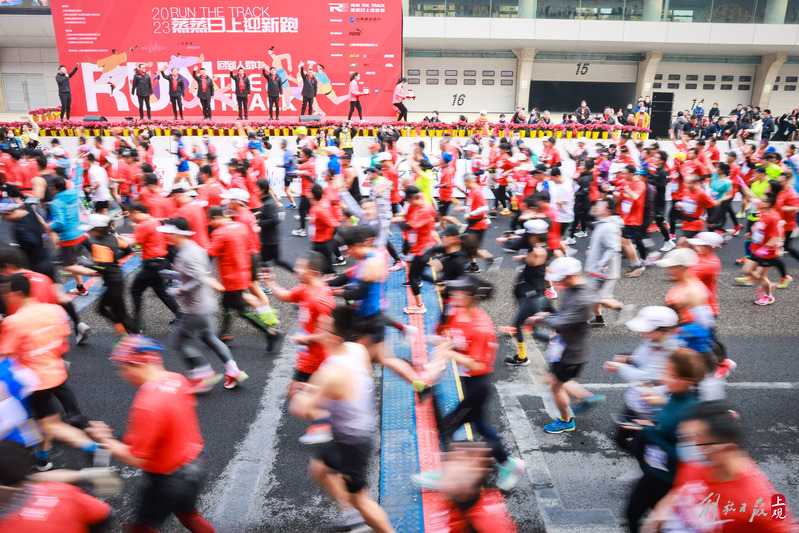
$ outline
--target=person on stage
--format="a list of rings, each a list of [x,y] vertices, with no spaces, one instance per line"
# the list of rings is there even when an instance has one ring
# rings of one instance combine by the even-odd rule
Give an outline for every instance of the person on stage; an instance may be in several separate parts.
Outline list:
[[[407,82],[407,78],[403,77],[398,80],[393,93],[393,104],[398,112],[398,121],[408,121],[408,111],[403,102],[405,99],[414,98],[404,93],[404,87]]]
[[[170,98],[170,102],[172,107],[175,120],[178,120],[178,112],[180,115],[180,119],[184,120],[183,111],[183,95],[185,91],[185,83],[183,77],[178,74],[178,68],[171,68],[171,75],[167,75],[165,71],[161,71],[162,77],[167,80],[169,86],[168,89]]]
[[[303,81],[302,90],[302,100],[301,115],[306,115],[306,105],[308,110],[308,115],[313,114],[313,102],[316,96],[318,88],[318,81],[315,74],[311,71],[305,71],[304,67],[305,63],[303,62],[299,62],[301,76]]]
[[[58,72],[55,77],[58,87],[59,97],[61,104],[60,118],[63,122],[65,115],[68,121],[71,115],[71,95],[70,78],[74,76],[77,72],[79,67],[76,63],[74,70],[68,73],[66,66],[60,64]]]
[[[197,83],[197,96],[200,100],[203,113],[203,119],[212,120],[211,100],[214,98],[214,83],[212,78],[206,74],[206,68],[200,68],[198,76],[196,69],[192,69],[192,75]]]
[[[146,105],[148,120],[152,120],[151,113],[150,97],[153,93],[152,80],[146,69],[150,64],[140,63],[138,65],[131,83],[131,95],[138,96],[138,104],[140,115],[140,120],[143,120],[144,114],[144,106]]]
[[[262,73],[267,84],[267,88],[269,111],[269,120],[273,120],[273,106],[274,108],[274,120],[279,120],[280,104],[280,99],[283,94],[283,80],[274,66],[270,67],[268,73],[265,68],[267,63],[262,62]]]
[[[248,98],[251,91],[250,80],[243,68],[239,68],[237,74],[230,70],[230,75],[234,82],[235,91],[238,108],[238,119],[242,121],[242,112],[244,117],[244,121],[248,119]]]
[[[354,112],[357,109],[359,116],[359,120],[363,120],[362,113],[362,109],[359,98],[364,94],[359,87],[360,73],[355,72],[351,75],[349,87],[350,103],[350,108],[348,116],[348,120],[351,120]]]

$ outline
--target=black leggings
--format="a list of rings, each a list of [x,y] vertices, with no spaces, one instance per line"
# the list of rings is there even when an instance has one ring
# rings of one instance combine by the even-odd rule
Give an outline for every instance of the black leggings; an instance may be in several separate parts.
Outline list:
[[[177,119],[179,114],[181,119],[183,118],[183,106],[182,97],[178,96],[179,97],[170,97],[170,101],[175,119]]]
[[[234,291],[226,291],[222,293],[223,318],[220,333],[222,337],[227,336],[230,330],[233,314],[235,312],[256,328],[264,333],[268,336],[274,334],[271,328],[263,322],[255,312],[250,310],[243,298],[241,289]]]
[[[261,258],[262,262],[267,263],[271,261],[276,265],[281,267],[286,270],[293,273],[293,266],[282,258],[280,254],[280,247],[278,244],[272,245],[261,245]]]
[[[546,311],[550,311],[551,307],[546,297],[542,294],[529,297],[523,297],[518,300],[518,308],[514,323],[516,330],[515,338],[517,342],[523,342],[524,340],[522,328],[526,319],[534,315],[539,312]]]
[[[590,212],[591,204],[587,202],[580,202],[575,204],[574,212],[575,216],[575,219],[571,227],[570,237],[574,237],[578,229],[583,232],[587,231],[590,218]]]
[[[392,258],[395,262],[399,262],[403,259],[399,256],[394,246],[391,242],[392,241],[387,241],[386,244],[386,248],[388,252]]]
[[[206,99],[202,98],[200,100],[202,108],[203,116],[204,119],[211,119],[212,117],[211,102],[210,98]]]
[[[280,104],[280,96],[273,96],[269,95],[268,98],[269,111],[270,121],[273,117],[273,107],[274,109],[274,116],[275,120],[279,120]]]
[[[394,107],[399,111],[398,121],[407,121],[408,113],[406,106],[401,102],[397,103],[393,103]]]
[[[796,249],[791,246],[793,238],[790,235],[791,232],[785,231],[786,235],[784,241],[784,248],[785,252],[789,254],[799,263],[799,253]]]
[[[313,114],[313,98],[303,97],[302,100],[301,115],[309,115]],[[306,111],[306,106],[307,108],[307,114]]]
[[[248,96],[237,96],[238,118],[241,119],[242,117],[242,112],[245,119],[248,118]]]
[[[670,234],[676,234],[677,222],[681,219],[680,215],[681,215],[679,211],[675,208],[676,201],[672,201],[669,212],[668,217],[670,229]]]
[[[67,120],[69,120],[71,115],[71,92],[67,92],[65,93],[59,92],[59,97],[61,104],[60,119],[62,120],[66,117]]]
[[[424,254],[418,256],[414,256],[411,263],[408,275],[408,280],[412,292],[414,296],[418,296],[420,294],[421,290],[419,286],[423,272],[427,264],[427,256]]]
[[[444,449],[452,442],[455,431],[464,424],[468,423],[472,424],[473,430],[482,436],[492,449],[492,455],[499,464],[507,461],[508,456],[495,429],[486,422],[484,410],[491,388],[491,374],[462,378],[464,398],[457,407],[442,419],[439,434],[441,445]]]
[[[740,224],[736,216],[736,214],[732,206],[733,199],[729,199],[721,203],[722,211],[722,218],[721,220],[722,228],[724,223],[726,214],[727,216],[728,214],[734,228]]]
[[[359,100],[350,100],[350,107],[348,115],[348,121],[352,118],[355,110],[357,109],[360,120],[363,120],[362,113],[362,108],[361,104]]]
[[[670,233],[669,229],[666,225],[665,218],[663,214],[656,214],[654,218],[654,222],[658,227],[665,241],[670,240]]]
[[[140,114],[140,119],[143,119],[144,113],[144,107],[146,106],[147,113],[148,119],[151,119],[151,110],[150,99],[149,95],[147,96],[138,96],[138,103]]]
[[[327,241],[323,242],[311,242],[311,250],[320,253],[324,258],[324,264],[321,271],[325,274],[330,274],[334,273],[330,260],[331,252],[335,256],[337,251],[332,251],[334,246],[332,241]]]
[[[300,229],[305,230],[306,228],[306,218],[309,212],[311,206],[309,200],[305,195],[300,198],[299,206],[298,210],[299,214]]]
[[[134,316],[138,324],[141,316],[142,297],[147,288],[152,288],[156,295],[173,314],[178,316],[180,312],[178,305],[174,298],[167,293],[165,283],[159,272],[169,266],[164,260],[159,261],[150,259],[146,259],[144,264],[137,274],[131,286],[131,294],[134,305]]]
[[[493,191],[495,198],[495,202],[494,209],[496,210],[501,203],[504,209],[508,208],[508,203],[506,187],[505,185],[498,185]]]
[[[654,507],[670,490],[672,484],[662,480],[646,472],[633,489],[630,496],[626,510],[626,516],[628,523],[628,530],[632,533],[637,533],[640,529],[639,522],[645,513]]]
[[[98,312],[104,317],[114,324],[122,324],[126,331],[133,334],[139,333],[138,326],[128,314],[125,305],[123,289],[123,282],[120,272],[119,279],[104,279],[104,283],[106,290],[100,300],[98,307]]]

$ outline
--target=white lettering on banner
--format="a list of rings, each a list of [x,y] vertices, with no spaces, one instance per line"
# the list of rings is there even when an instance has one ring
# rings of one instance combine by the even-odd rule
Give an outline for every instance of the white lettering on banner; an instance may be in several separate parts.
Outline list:
[[[234,61],[217,61],[217,68],[218,70],[227,71],[236,70],[236,62]]]
[[[343,13],[345,8],[345,4],[343,3],[329,3],[329,10],[330,12],[334,12]]]
[[[170,18],[171,32],[181,34],[214,33],[299,33],[299,22],[297,17],[247,17],[242,19],[234,17],[227,19],[223,17],[187,18],[183,17]],[[170,29],[166,26],[165,30]]]

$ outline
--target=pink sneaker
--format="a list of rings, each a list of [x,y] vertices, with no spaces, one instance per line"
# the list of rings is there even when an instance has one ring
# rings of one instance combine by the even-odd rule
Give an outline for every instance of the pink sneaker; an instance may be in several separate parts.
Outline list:
[[[545,290],[545,297],[548,299],[557,299],[558,297],[557,293],[554,288],[549,288]]]
[[[756,290],[754,298],[755,301],[761,299],[765,294],[765,292],[763,288],[762,287],[758,287]]]
[[[406,264],[405,261],[400,261],[396,262],[388,269],[390,272],[394,272],[405,268]]]
[[[727,358],[719,364],[717,369],[713,377],[720,378],[725,378],[737,367],[737,363],[732,360]]]
[[[764,295],[759,299],[754,302],[754,303],[761,306],[769,305],[774,303],[775,299],[773,296],[769,295]]]
[[[422,314],[426,313],[427,309],[423,303],[421,306],[412,305],[407,307],[403,309],[403,312],[407,314]]]

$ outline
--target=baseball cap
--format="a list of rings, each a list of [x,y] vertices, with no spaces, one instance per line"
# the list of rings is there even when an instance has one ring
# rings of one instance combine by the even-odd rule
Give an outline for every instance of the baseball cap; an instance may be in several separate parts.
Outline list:
[[[578,274],[582,272],[582,265],[579,260],[572,257],[559,257],[550,263],[545,278],[548,281],[556,282],[561,281],[568,276]]]
[[[678,266],[689,267],[695,264],[698,259],[696,252],[688,248],[679,248],[669,252],[661,259],[654,263],[661,268]]]
[[[473,174],[469,173],[468,173],[463,176],[463,178],[464,182],[469,181],[477,180],[477,176]]]
[[[165,351],[165,346],[157,341],[141,335],[127,335],[121,339],[113,347],[110,354],[110,359],[115,362],[138,364],[159,364],[164,362],[158,352]]]
[[[527,156],[524,152],[520,152],[515,154],[514,154],[511,159],[512,161],[516,162],[525,161],[529,158]]]
[[[369,150],[380,150],[381,147],[380,144],[376,143],[372,143],[366,148]]]
[[[177,187],[172,189],[168,195],[168,197],[170,197],[176,194],[184,194],[187,192],[181,187]]]
[[[538,173],[540,174],[544,174],[547,172],[547,168],[545,164],[541,163],[540,163],[535,166],[535,168],[530,172],[534,174]]]
[[[188,222],[185,218],[179,217],[177,218],[165,220],[162,225],[156,228],[157,231],[168,234],[175,234],[187,236],[192,236],[196,232],[190,231]]]
[[[421,193],[420,189],[415,186],[408,186],[405,190],[405,195],[407,199],[411,199],[417,196]]]
[[[111,218],[105,215],[94,213],[88,216],[86,223],[81,225],[80,228],[83,231],[87,231],[93,229],[106,228],[110,226],[111,222]]]
[[[305,126],[301,126],[296,128],[296,134],[299,135],[303,135],[307,134],[307,129]]]
[[[249,201],[250,197],[249,192],[239,188],[231,188],[228,192],[221,195],[222,198],[232,200],[238,201],[245,204]]]
[[[648,306],[641,309],[634,318],[626,322],[626,326],[631,330],[637,332],[651,332],[661,328],[668,328],[675,327],[679,320],[677,313],[671,308],[663,306]]]
[[[451,154],[447,153],[443,153],[441,157],[442,161],[446,162],[444,163],[449,163],[452,161],[452,157]]]
[[[375,160],[378,161],[390,161],[392,158],[391,154],[387,152],[381,152],[376,155]]]
[[[694,246],[709,246],[713,248],[717,248],[721,247],[724,241],[722,236],[714,232],[700,232],[693,238],[687,239],[688,243]]]
[[[372,166],[365,168],[364,171],[367,174],[374,174],[372,173],[381,174],[382,170],[376,167]]]
[[[489,298],[493,290],[493,286],[473,276],[467,275],[463,275],[453,280],[447,281],[446,284],[447,288],[451,291],[464,291],[473,296],[479,296],[485,298]]]
[[[483,109],[484,110],[480,110],[479,114],[482,115],[486,115],[487,113],[487,111]]]
[[[440,234],[443,237],[451,237],[460,236],[460,232],[457,226],[450,224],[448,224]]]
[[[542,219],[531,219],[524,223],[524,228],[527,234],[544,234],[548,232],[549,228],[549,224]]]
[[[251,140],[249,141],[248,142],[248,149],[258,149],[262,146],[261,145],[260,141],[256,140]]]
[[[60,147],[56,147],[51,150],[51,154],[55,157],[63,157],[65,154],[65,150]]]
[[[465,152],[466,151],[469,152],[479,152],[479,150],[480,150],[478,146],[474,144],[470,144],[464,147]]]
[[[576,142],[579,144],[583,144],[587,143],[587,139],[584,137],[579,137]]]

